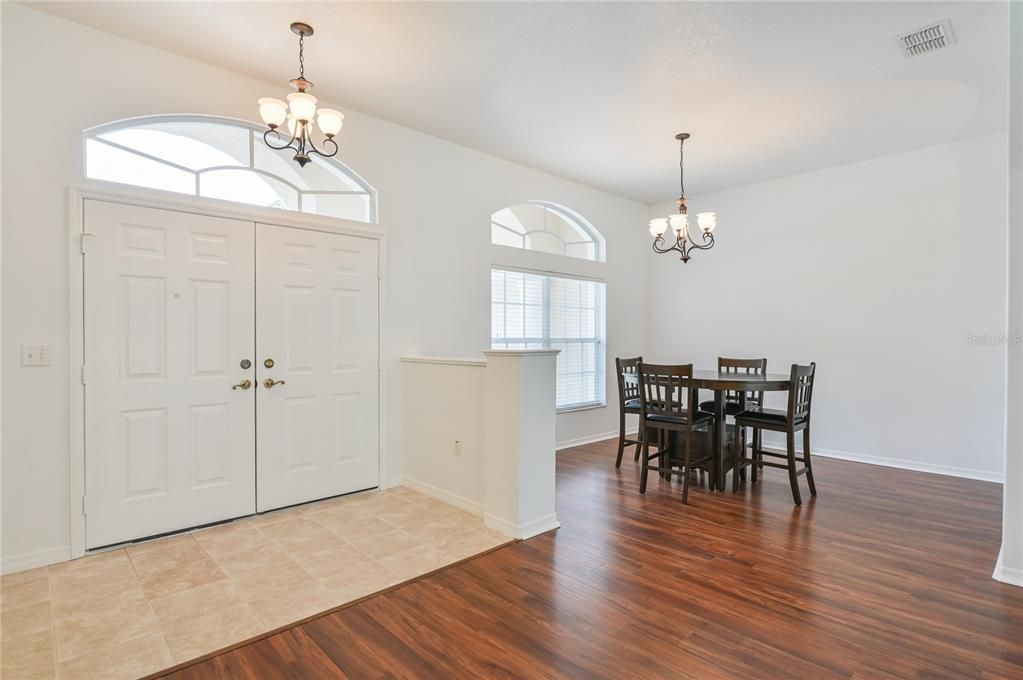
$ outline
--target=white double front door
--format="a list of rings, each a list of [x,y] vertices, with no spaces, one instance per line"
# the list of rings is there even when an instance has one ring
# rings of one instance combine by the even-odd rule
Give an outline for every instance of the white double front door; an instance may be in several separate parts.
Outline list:
[[[378,245],[376,240],[192,214],[89,200],[85,204],[85,231],[91,234],[84,258],[85,368],[86,546],[94,548],[378,486]]]

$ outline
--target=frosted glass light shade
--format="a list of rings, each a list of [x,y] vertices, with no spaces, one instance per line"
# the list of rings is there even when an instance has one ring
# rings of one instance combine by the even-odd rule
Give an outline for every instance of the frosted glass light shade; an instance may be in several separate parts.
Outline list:
[[[296,131],[298,126],[298,122],[293,114],[287,114],[287,121],[289,132],[293,137],[296,133]]]
[[[706,212],[697,214],[697,224],[705,233],[709,233],[713,232],[716,226],[716,213],[712,212]]]
[[[274,98],[260,98],[258,101],[260,115],[264,122],[269,126],[279,126],[285,121],[287,114],[287,106],[285,102]]]
[[[684,233],[688,225],[688,220],[687,215],[679,213],[672,215],[669,219],[672,230],[678,234]]]
[[[317,122],[319,128],[326,136],[331,137],[335,135],[341,130],[343,123],[344,115],[336,110],[328,109],[319,109],[318,113]]]
[[[317,98],[310,94],[302,92],[296,92],[288,95],[287,97],[289,108],[291,113],[297,120],[302,121],[310,122],[315,118]]]
[[[652,236],[656,238],[661,236],[667,229],[668,221],[666,218],[658,218],[650,221],[649,224],[649,231]]]

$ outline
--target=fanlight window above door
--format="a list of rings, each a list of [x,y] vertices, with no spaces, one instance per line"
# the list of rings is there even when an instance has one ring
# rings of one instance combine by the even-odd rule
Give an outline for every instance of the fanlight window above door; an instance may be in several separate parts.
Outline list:
[[[271,149],[261,142],[262,129],[244,122],[214,117],[155,116],[118,122],[89,129],[85,133],[85,175],[90,178],[242,203],[366,222],[376,222],[375,190],[344,164],[334,159],[313,158],[303,169],[291,162],[289,154]]]
[[[550,203],[536,201],[524,203],[499,210],[492,215],[492,244],[604,262],[604,238],[583,218],[569,209]]]

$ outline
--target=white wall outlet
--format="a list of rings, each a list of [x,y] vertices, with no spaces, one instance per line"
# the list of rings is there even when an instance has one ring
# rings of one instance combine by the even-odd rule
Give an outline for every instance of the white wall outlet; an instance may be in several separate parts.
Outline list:
[[[51,366],[52,346],[42,345],[21,345],[21,366],[25,367],[32,366]]]
[[[456,457],[461,457],[462,453],[462,440],[455,440],[453,452]]]

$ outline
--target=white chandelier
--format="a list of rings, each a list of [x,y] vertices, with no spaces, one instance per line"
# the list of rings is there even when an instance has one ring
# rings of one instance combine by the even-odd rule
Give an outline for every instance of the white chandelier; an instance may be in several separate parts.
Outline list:
[[[687,209],[687,200],[684,193],[684,141],[690,137],[689,133],[679,133],[675,138],[680,142],[680,180],[681,190],[678,202],[678,213],[667,217],[654,219],[649,222],[649,230],[654,239],[653,250],[660,254],[676,251],[680,253],[682,262],[689,262],[691,250],[707,250],[713,247],[715,243],[713,233],[716,226],[716,213],[712,212],[697,213],[697,224],[702,234],[702,244],[696,244],[690,233]],[[675,237],[675,244],[665,247],[664,234],[670,227]]]
[[[334,138],[342,128],[344,116],[339,111],[324,108],[316,109],[317,98],[307,92],[314,84],[304,77],[304,37],[313,35],[313,27],[300,21],[290,25],[292,31],[299,36],[299,76],[288,83],[297,91],[287,96],[287,102],[274,98],[260,98],[258,102],[260,115],[269,128],[264,134],[264,142],[271,148],[277,150],[291,149],[295,151],[294,160],[303,167],[310,161],[309,154],[314,153],[324,157],[332,157],[338,153],[339,148]],[[332,147],[331,151],[325,151],[315,145],[312,138],[313,119],[325,138],[321,147]],[[278,128],[287,121],[290,138],[286,143]]]

